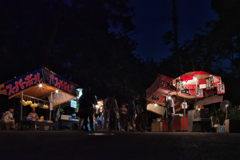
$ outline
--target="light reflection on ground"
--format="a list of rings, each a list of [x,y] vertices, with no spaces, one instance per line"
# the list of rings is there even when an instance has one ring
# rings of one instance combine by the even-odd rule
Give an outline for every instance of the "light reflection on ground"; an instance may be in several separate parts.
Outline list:
[[[97,136],[101,136],[114,135],[114,133],[87,133],[87,135]]]

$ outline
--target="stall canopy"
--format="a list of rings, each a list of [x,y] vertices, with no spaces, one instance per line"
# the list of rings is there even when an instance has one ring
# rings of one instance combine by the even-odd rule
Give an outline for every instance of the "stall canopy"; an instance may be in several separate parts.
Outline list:
[[[177,95],[180,99],[185,100],[192,103],[205,105],[213,103],[221,102],[223,98],[223,94],[225,93],[225,87],[222,82],[221,77],[208,73],[204,71],[195,71],[191,72],[188,72],[176,78],[175,79],[164,75],[159,74],[154,82],[146,91],[147,100],[149,104],[148,105],[147,109],[156,113],[162,114],[162,110],[161,106],[165,106],[165,102],[166,96]],[[159,104],[155,105],[152,104]]]
[[[178,77],[173,80],[173,84],[176,89],[177,93],[178,91],[178,96],[189,99],[196,98],[202,98],[211,96],[216,95],[221,95],[225,93],[225,87],[223,83],[222,82],[221,77],[202,71],[194,71],[192,72],[188,72]]]
[[[29,97],[34,97],[38,99],[47,99],[51,102],[53,106],[56,106],[60,104],[70,100],[76,98],[76,84],[73,83],[63,78],[46,68],[42,68],[40,69],[39,69],[8,81],[0,85],[0,94],[4,94],[9,96],[9,99],[15,97],[26,99],[29,95]]]

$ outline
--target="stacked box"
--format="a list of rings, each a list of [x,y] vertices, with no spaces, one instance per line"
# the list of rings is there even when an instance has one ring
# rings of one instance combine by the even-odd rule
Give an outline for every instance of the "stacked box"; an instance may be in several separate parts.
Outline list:
[[[163,122],[153,122],[151,125],[151,130],[152,132],[156,132],[163,131]]]

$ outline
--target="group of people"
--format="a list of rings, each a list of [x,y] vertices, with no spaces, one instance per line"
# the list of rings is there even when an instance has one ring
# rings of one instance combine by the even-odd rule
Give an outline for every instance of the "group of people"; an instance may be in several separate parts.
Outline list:
[[[10,109],[2,114],[2,122],[5,127],[6,130],[15,130],[16,127],[14,115],[14,110],[15,109],[11,108]],[[40,119],[39,118],[37,112],[36,114],[36,109],[34,108],[32,108],[27,117],[28,118]]]
[[[121,131],[125,131],[126,129],[130,131],[137,131],[146,132],[147,130],[148,119],[147,118],[146,106],[147,104],[144,96],[138,95],[129,98],[129,102],[125,104],[122,104],[120,110],[120,129]]]
[[[94,118],[99,123],[101,130],[110,131],[136,131],[147,132],[147,123],[146,102],[145,97],[140,95],[129,98],[129,101],[120,105],[120,107],[113,93],[108,94],[107,98],[103,100],[103,108],[96,111],[95,108],[97,101],[96,96],[93,95],[89,89],[84,89],[82,95],[79,99],[79,117],[80,117],[78,130],[82,130],[89,131],[89,130],[94,131]]]
[[[103,109],[96,111],[95,107],[97,104],[97,100],[95,95],[91,93],[91,89],[84,89],[82,95],[79,99],[79,116],[80,118],[79,123],[78,130],[82,130],[89,131],[89,130],[94,131],[94,118],[102,130],[111,131],[136,131],[147,132],[147,126],[148,122],[146,108],[147,103],[146,102],[145,96],[141,96],[139,95],[130,97],[128,102],[120,104],[120,108],[115,96],[112,93],[108,95],[106,99],[104,99],[103,105]],[[174,122],[175,113],[174,104],[177,98],[175,95],[168,99],[166,103],[167,109],[167,113],[169,121],[168,125],[169,131],[172,131],[172,126]],[[15,109],[11,108],[3,114],[2,117],[2,123],[4,123],[7,129],[15,130],[14,110]],[[36,112],[35,108],[33,108],[26,118],[39,119],[38,115]],[[95,130],[97,129],[95,126]]]

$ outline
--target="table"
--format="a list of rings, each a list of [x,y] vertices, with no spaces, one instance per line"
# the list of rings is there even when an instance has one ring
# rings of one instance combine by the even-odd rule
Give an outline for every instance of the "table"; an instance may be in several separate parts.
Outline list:
[[[59,124],[57,123],[53,123],[43,122],[37,121],[23,120],[24,121],[20,121],[18,126],[18,130],[33,130],[31,131],[35,130],[35,125],[42,127],[47,126],[51,127],[48,129],[50,130],[54,130],[54,128],[57,129],[59,129]]]
[[[79,120],[78,119],[74,119],[64,120],[62,118],[61,123],[61,127],[66,127],[70,129],[71,130],[75,130],[76,126],[78,126]]]
[[[57,123],[51,123],[45,122],[33,121],[34,123],[34,127],[35,125],[40,126],[44,126],[42,127],[46,126],[49,126],[49,130],[59,130],[59,124]]]
[[[173,124],[172,129],[174,131],[187,131],[188,129],[188,117],[182,117],[176,116]],[[163,120],[165,121],[157,122],[153,122],[151,125],[153,133],[154,132],[162,131],[165,132],[163,131],[168,131],[168,119]]]
[[[34,122],[33,124],[34,121],[27,120],[23,120],[19,122],[18,125],[18,130],[34,130],[35,129],[34,126]]]

